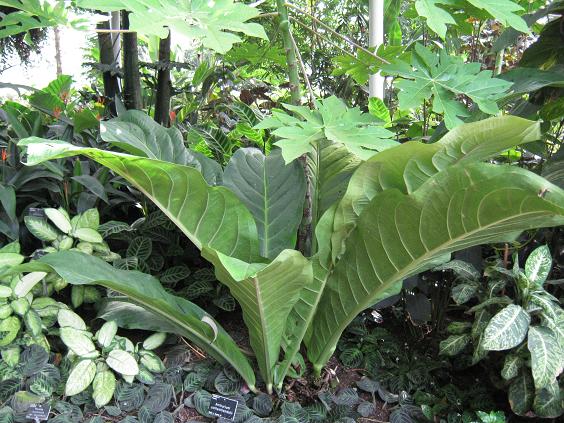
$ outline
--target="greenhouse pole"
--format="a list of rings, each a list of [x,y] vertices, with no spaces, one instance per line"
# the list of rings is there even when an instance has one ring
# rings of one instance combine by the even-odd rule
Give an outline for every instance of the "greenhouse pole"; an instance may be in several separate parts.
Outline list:
[[[371,50],[375,47],[378,47],[384,43],[384,0],[369,0],[369,46]],[[384,78],[378,73],[370,75],[369,86],[369,96],[384,99]]]

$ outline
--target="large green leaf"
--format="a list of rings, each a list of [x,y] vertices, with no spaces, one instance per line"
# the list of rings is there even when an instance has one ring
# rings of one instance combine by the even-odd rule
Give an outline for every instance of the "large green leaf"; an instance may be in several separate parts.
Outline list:
[[[410,64],[399,60],[382,68],[386,73],[404,78],[394,84],[401,90],[398,96],[399,105],[402,110],[420,107],[424,100],[433,99],[432,108],[434,112],[443,114],[446,127],[450,129],[463,123],[461,117],[466,117],[470,115],[466,107],[459,101],[457,97],[464,94],[475,102],[482,112],[492,115],[499,112],[496,101],[503,97],[507,90],[511,87],[512,83],[492,76],[492,71],[482,70],[480,63],[465,63],[461,56],[450,56],[443,48],[438,55],[422,45],[417,44]]]
[[[242,202],[246,205],[253,215],[257,224],[261,255],[273,260],[282,250],[295,248],[296,234],[302,218],[306,187],[304,172],[299,163],[295,161],[286,165],[281,155],[280,149],[274,149],[267,157],[258,149],[252,148],[242,148],[235,153],[226,167],[224,177],[224,185],[237,195]]]
[[[465,1],[439,0],[416,0],[415,5],[418,14],[426,18],[427,24],[431,30],[438,34],[441,38],[445,39],[447,30],[447,24],[456,25],[456,22],[451,13],[440,6],[441,5],[450,6],[467,10],[471,7]],[[504,25],[512,27],[521,32],[528,32],[528,26],[524,19],[514,12],[523,11],[523,8],[515,2],[510,0],[466,0],[471,5],[486,12],[490,16],[497,20]]]
[[[536,390],[549,387],[555,381],[557,376],[562,372],[563,364],[562,348],[558,343],[556,336],[553,331],[546,327],[540,326],[532,326],[529,330],[527,346],[531,354],[531,368]]]
[[[214,264],[217,278],[229,287],[231,293],[237,300],[241,306],[244,320],[249,331],[251,345],[256,355],[260,371],[267,385],[267,390],[271,390],[275,366],[279,356],[287,318],[299,297],[300,291],[312,281],[312,272],[311,263],[298,252],[293,250],[285,250],[269,264],[244,262],[209,249],[205,248],[203,252],[204,257]]]
[[[194,304],[182,298],[167,293],[158,281],[152,276],[135,271],[125,271],[117,269],[96,257],[70,251],[65,251],[41,257],[40,263],[47,266],[70,283],[77,285],[99,285],[109,288],[122,294],[168,323],[166,330],[174,329],[177,334],[186,337],[209,353],[215,358],[234,367],[248,383],[250,388],[254,389],[255,380],[253,371],[249,363],[230,336],[225,331],[211,316]]]
[[[404,193],[412,193],[432,176],[452,165],[466,165],[470,163],[488,160],[508,149],[518,145],[538,140],[541,136],[539,123],[512,116],[505,116],[486,119],[479,122],[464,124],[450,131],[436,143],[428,144],[417,142],[409,142],[392,149],[381,152],[360,166],[351,179],[346,192],[335,213],[332,240],[334,258],[341,253],[343,242],[353,228],[360,214],[376,194],[387,189],[397,189]]]
[[[231,0],[193,0],[180,2],[172,0],[78,0],[77,5],[81,7],[104,11],[116,11],[124,9],[131,12],[130,21],[130,28],[144,35],[155,35],[162,39],[167,37],[169,27],[173,33],[172,40],[180,45],[190,45],[194,39],[200,40],[203,45],[220,53],[226,53],[234,44],[243,40],[232,32],[241,32],[249,36],[268,39],[263,27],[256,23],[246,22],[258,16],[260,11],[241,2],[235,2]]]
[[[335,95],[317,102],[317,110],[311,110],[307,107],[299,106],[285,105],[286,109],[295,113],[300,119],[279,111],[274,111],[272,117],[266,119],[256,126],[257,129],[276,129],[272,132],[282,140],[275,142],[281,148],[284,159],[288,163],[304,154],[313,153],[318,141],[326,139],[343,145],[352,153],[365,160],[377,152],[394,146],[398,143],[391,138],[395,135],[381,126],[382,122],[367,113],[363,113],[357,108],[349,108]]]
[[[95,149],[78,147],[62,141],[27,138],[18,144],[27,148],[28,165],[32,165],[48,160],[82,154],[108,167],[139,189],[157,205],[188,237],[198,247],[207,246],[225,254],[244,260],[253,261],[259,256],[256,225],[250,212],[233,193],[223,187],[211,187],[207,185],[199,171],[190,167],[162,161]]]
[[[133,155],[189,166],[200,170],[206,181],[211,185],[218,185],[221,181],[221,166],[213,160],[198,152],[186,148],[181,132],[175,127],[167,128],[160,125],[145,113],[138,110],[128,110],[111,120],[100,123],[100,133],[103,140]]]
[[[66,6],[65,1],[61,0],[44,1],[38,0],[0,0],[0,6],[6,6],[16,9],[16,11],[4,15],[0,21],[0,39],[38,28],[42,28],[69,24],[77,28],[86,28],[88,20],[74,15],[71,9]]]
[[[529,31],[528,26],[524,19],[515,13],[525,10],[521,6],[510,0],[466,0],[471,4],[480,9],[484,9],[493,17],[504,25],[512,27],[517,30],[525,33]]]
[[[354,172],[360,164],[361,160],[342,145],[328,140],[322,140],[313,149],[313,153],[307,156],[307,172],[312,187],[311,192],[311,201],[312,229],[314,232],[318,222],[326,211],[342,198],[346,191],[348,183]],[[317,250],[315,244],[312,248],[313,253]]]
[[[317,371],[327,362],[334,350],[340,335],[356,315],[373,304],[399,291],[403,280],[443,262],[452,252],[475,245],[512,239],[521,231],[536,227],[559,225],[564,223],[564,192],[533,173],[517,168],[478,163],[455,165],[431,177],[413,193],[405,194],[394,188],[378,193],[364,208],[357,225],[345,242],[345,251],[329,274],[314,320],[308,345],[308,354]],[[551,192],[543,198],[537,194],[545,187]]]
[[[425,17],[429,28],[444,39],[446,36],[447,28],[447,24],[456,25],[456,22],[449,12],[437,5],[440,4],[449,4],[450,0],[416,0],[415,5],[417,13],[421,16]]]

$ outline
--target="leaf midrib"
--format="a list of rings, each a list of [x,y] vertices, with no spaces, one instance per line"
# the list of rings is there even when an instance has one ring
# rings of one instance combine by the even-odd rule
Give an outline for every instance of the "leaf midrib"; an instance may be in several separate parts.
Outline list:
[[[372,298],[376,293],[384,291],[392,284],[402,279],[412,271],[418,268],[415,264],[422,264],[428,259],[434,256],[446,246],[454,244],[469,237],[473,234],[501,224],[512,219],[517,215],[513,215],[505,219],[499,220],[489,225],[483,226],[473,231],[464,233],[464,237],[452,238],[446,243],[441,245],[435,249],[429,250],[401,271],[394,274],[388,281],[381,284],[378,289],[371,291],[373,295],[366,300],[358,303],[357,307],[347,314],[354,317],[373,304]],[[317,364],[324,361],[323,356],[331,354],[332,345],[335,345],[343,330],[349,325],[346,320],[338,326],[337,330],[332,331],[334,334],[328,340],[318,355]],[[520,213],[520,217],[533,214],[547,214],[543,211],[534,211],[536,212]]]

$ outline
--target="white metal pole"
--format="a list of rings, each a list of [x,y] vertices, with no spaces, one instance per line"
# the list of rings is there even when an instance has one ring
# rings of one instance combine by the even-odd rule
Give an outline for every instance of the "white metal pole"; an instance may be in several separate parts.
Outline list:
[[[369,0],[369,48],[378,47],[384,43],[384,0]],[[369,85],[369,96],[384,99],[384,79],[379,72],[370,76]]]

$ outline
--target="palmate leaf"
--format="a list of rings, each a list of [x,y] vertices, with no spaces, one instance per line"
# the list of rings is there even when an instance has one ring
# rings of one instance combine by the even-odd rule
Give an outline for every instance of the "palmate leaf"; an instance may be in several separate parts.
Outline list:
[[[259,257],[256,225],[251,214],[235,195],[223,187],[211,187],[207,185],[199,171],[190,167],[162,161],[95,149],[77,147],[63,141],[29,138],[21,141],[18,145],[27,147],[28,164],[31,165],[56,158],[75,156],[81,154],[90,158],[111,169],[139,189],[161,209],[197,247],[207,246],[227,255],[251,262]]]
[[[8,6],[18,10],[7,14],[0,21],[0,39],[28,31],[32,29],[71,24],[73,26],[79,28],[86,28],[88,20],[74,16],[65,5],[65,1],[61,0],[52,0],[48,1],[34,0],[0,0],[0,6]]]
[[[184,299],[167,293],[157,280],[151,276],[137,272],[120,270],[116,269],[102,260],[92,256],[70,251],[65,251],[41,257],[40,264],[57,273],[71,284],[78,285],[100,285],[118,292],[126,296],[132,301],[166,322],[167,326],[163,330],[172,331],[191,340],[221,362],[227,362],[238,371],[248,384],[250,388],[254,389],[254,375],[249,363],[230,336],[206,313],[196,305]],[[143,328],[148,329],[150,318],[143,322]],[[114,317],[118,322],[120,318]]]
[[[205,258],[214,264],[217,278],[228,287],[241,306],[244,320],[249,331],[250,342],[257,357],[259,368],[270,392],[272,385],[274,368],[278,358],[287,319],[294,305],[298,300],[301,290],[311,282],[312,276],[311,263],[298,252],[293,250],[285,250],[269,264],[243,262],[209,249],[205,248],[202,253]]]
[[[252,37],[256,37],[269,40],[262,26],[256,23],[250,23],[249,20],[258,16],[260,11],[241,2],[235,2],[231,0],[194,0],[178,2],[173,0],[78,0],[77,5],[81,7],[108,12],[125,9],[131,12],[130,21],[131,29],[148,36],[155,35],[161,38],[167,38],[169,27],[172,32],[172,40],[180,45],[186,44],[190,45],[194,40],[198,40],[206,47],[221,53],[226,53],[232,48],[233,44],[243,40],[232,32],[240,32]]]
[[[306,153],[314,154],[316,142],[326,139],[343,145],[352,153],[362,159],[366,159],[372,156],[377,152],[397,145],[397,142],[392,139],[395,134],[380,126],[383,122],[367,113],[363,113],[357,108],[348,108],[338,97],[332,96],[317,102],[317,110],[312,110],[304,106],[285,105],[286,109],[294,113],[302,119],[291,116],[281,111],[274,111],[272,117],[266,119],[254,127],[258,129],[274,129],[273,134],[282,139],[275,143],[281,148],[284,159],[288,163]]]
[[[475,245],[512,239],[521,231],[536,227],[559,225],[564,222],[564,192],[538,176],[521,169],[477,163],[468,165],[455,165],[431,177],[413,193],[405,194],[393,188],[379,193],[370,201],[361,214],[356,227],[345,241],[345,250],[329,275],[314,319],[310,337],[307,341],[309,357],[318,371],[329,359],[343,330],[359,313],[373,304],[399,291],[402,280],[446,261],[452,252]],[[550,187],[551,194],[542,198],[537,194],[542,187]]]
[[[455,6],[460,3],[461,6],[472,7],[464,2],[454,2],[451,0],[416,0],[415,6],[418,14],[426,19],[428,27],[442,38],[445,39],[447,30],[447,24],[456,26],[456,22],[450,12],[441,6]],[[467,3],[486,12],[491,17],[497,20],[505,26],[510,26],[521,32],[528,32],[528,26],[524,19],[514,12],[523,11],[523,8],[511,0],[467,0]]]
[[[484,113],[492,115],[499,111],[496,101],[502,98],[513,83],[501,79],[492,77],[492,71],[481,70],[481,63],[465,63],[461,57],[449,55],[442,49],[439,56],[417,43],[410,64],[400,60],[388,65],[383,66],[383,71],[390,75],[396,75],[403,78],[395,83],[400,90],[398,97],[400,108],[404,110],[419,107],[424,101],[433,98],[432,108],[434,112],[444,114],[444,118],[447,128],[451,129],[463,123],[461,117],[470,116],[464,105],[456,99],[456,96],[465,95],[472,99]]]
[[[418,14],[426,18],[428,27],[442,38],[445,39],[447,30],[447,24],[456,25],[456,22],[450,13],[444,9],[438,4],[449,4],[450,0],[417,0],[415,3],[415,7]]]
[[[274,149],[267,157],[259,149],[251,148],[242,148],[235,153],[225,169],[224,180],[224,185],[237,195],[240,199],[249,209],[253,215],[257,224],[261,255],[272,260],[284,249],[291,249],[295,247],[297,230],[302,218],[306,186],[303,169],[297,161],[285,165],[280,149]]]

